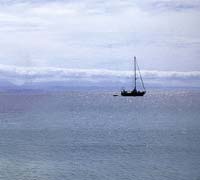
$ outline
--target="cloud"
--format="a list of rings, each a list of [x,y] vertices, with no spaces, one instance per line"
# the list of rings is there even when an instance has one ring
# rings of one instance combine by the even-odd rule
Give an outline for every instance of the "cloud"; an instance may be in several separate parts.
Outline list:
[[[200,8],[200,1],[198,0],[190,0],[192,1],[184,0],[152,0],[151,2],[150,0],[151,7],[155,9],[169,11],[169,10],[174,11],[180,11],[191,10],[191,9],[195,10],[199,10]]]
[[[21,67],[0,65],[0,80],[6,82],[16,85],[20,86],[25,85],[33,85],[33,87],[35,83],[43,84],[48,83],[62,82],[63,87],[64,85],[63,83],[73,82],[75,85],[79,86],[79,83],[86,83],[99,85],[104,86],[104,83],[112,83],[116,85],[118,83],[128,83],[133,77],[133,72],[129,71],[118,71],[102,69],[73,69],[63,68],[45,67],[41,68],[35,67],[29,68],[31,67]],[[162,85],[165,83],[165,86],[169,86],[172,81],[180,82],[176,85],[178,86],[181,85],[192,82],[194,87],[195,86],[199,87],[200,77],[200,71],[184,72],[160,71],[147,71],[143,70],[145,71],[141,71],[143,78],[147,84],[153,83],[154,84],[156,83]]]
[[[199,46],[200,42],[199,30],[200,26],[199,20],[200,14],[198,10],[200,4],[198,0],[193,0],[189,1],[185,0],[138,0],[134,1],[130,0],[110,0],[106,1],[100,0],[86,0],[82,1],[78,0],[31,0],[27,1],[21,0],[10,1],[0,0],[0,64],[22,66],[47,66],[71,68],[92,69],[104,68],[105,69],[129,69],[130,64],[129,60],[135,55],[139,57],[145,69],[151,69],[177,71],[187,71],[199,70],[200,64]]]

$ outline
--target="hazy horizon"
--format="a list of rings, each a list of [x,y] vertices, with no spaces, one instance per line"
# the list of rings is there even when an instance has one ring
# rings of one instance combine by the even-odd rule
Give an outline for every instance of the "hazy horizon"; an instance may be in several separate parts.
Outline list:
[[[82,87],[100,87],[105,89],[108,88],[120,88],[122,87],[133,88],[133,82],[134,72],[129,70],[130,71],[124,71],[104,69],[82,69],[46,67],[26,67],[10,66],[0,65],[0,72],[1,76],[0,81],[0,87],[4,89],[8,87],[12,89],[16,88],[45,89],[56,87],[56,89],[61,89],[67,87],[79,88]],[[181,72],[171,71],[160,71],[144,70],[140,70],[146,87],[155,87],[159,88],[166,87],[173,87],[200,88],[200,72],[198,71]],[[137,71],[138,83],[137,84],[139,88],[141,85],[138,72]]]

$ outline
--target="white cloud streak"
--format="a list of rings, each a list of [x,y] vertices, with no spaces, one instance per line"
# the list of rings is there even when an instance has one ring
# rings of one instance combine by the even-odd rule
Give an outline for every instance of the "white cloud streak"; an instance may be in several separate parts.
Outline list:
[[[71,69],[63,68],[45,67],[41,68],[33,67],[32,68],[28,67],[22,67],[10,66],[0,65],[0,80],[5,82],[5,81],[15,85],[23,85],[35,83],[58,82],[69,82],[67,81],[75,82],[77,81],[82,82],[99,83],[102,85],[103,82],[126,82],[133,78],[133,72],[129,71],[117,71],[102,69]],[[141,72],[144,79],[147,83],[151,81],[165,81],[169,86],[171,80],[175,80],[181,82],[188,83],[191,81],[195,81],[197,82],[196,86],[199,86],[200,78],[200,71],[184,72],[160,71],[151,71],[143,70]]]

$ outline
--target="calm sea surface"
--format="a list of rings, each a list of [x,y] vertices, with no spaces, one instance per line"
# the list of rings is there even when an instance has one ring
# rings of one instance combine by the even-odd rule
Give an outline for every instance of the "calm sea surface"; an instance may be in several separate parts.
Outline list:
[[[112,93],[84,92],[80,93],[76,92],[44,93],[0,93],[0,180],[200,180],[200,91],[153,91],[148,93],[145,97],[113,97]]]

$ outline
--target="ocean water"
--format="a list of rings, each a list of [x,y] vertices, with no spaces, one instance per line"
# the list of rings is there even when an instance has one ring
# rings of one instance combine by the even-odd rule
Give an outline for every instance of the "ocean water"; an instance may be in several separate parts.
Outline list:
[[[149,91],[145,97],[112,97],[113,93],[103,92],[62,92],[42,93],[13,92],[0,94],[0,179],[3,180],[134,180],[200,180],[200,91]]]

